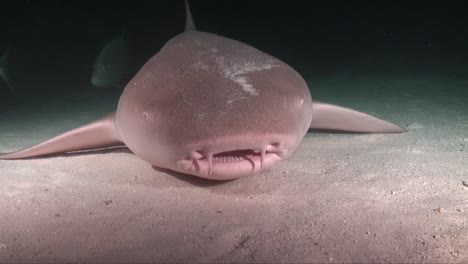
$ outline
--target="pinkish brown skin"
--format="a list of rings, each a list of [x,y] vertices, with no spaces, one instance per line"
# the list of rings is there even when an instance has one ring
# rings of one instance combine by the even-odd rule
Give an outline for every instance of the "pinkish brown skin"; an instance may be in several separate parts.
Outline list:
[[[312,117],[312,104],[310,92],[303,78],[288,65],[273,57],[243,43],[212,34],[200,32],[186,32],[170,40],[159,53],[152,58],[129,83],[123,93],[116,114],[116,127],[123,140],[130,149],[140,157],[154,165],[211,179],[231,179],[248,175],[270,167],[276,162],[291,153],[308,130]],[[239,150],[250,150],[254,155],[250,158],[241,156],[239,160],[229,155],[222,158],[215,154]]]
[[[404,132],[405,130],[391,123],[351,109],[319,102],[313,104],[309,90],[303,78],[287,64],[246,44],[213,34],[196,31],[182,33],[172,39],[155,55],[150,59],[127,85],[120,99],[117,112],[97,121],[70,131],[32,147],[15,152],[0,155],[0,159],[13,159],[116,145],[123,143],[139,157],[156,166],[209,179],[222,180],[233,179],[257,173],[272,166],[293,152],[309,128],[324,128],[362,132]],[[317,121],[312,123],[312,110]]]

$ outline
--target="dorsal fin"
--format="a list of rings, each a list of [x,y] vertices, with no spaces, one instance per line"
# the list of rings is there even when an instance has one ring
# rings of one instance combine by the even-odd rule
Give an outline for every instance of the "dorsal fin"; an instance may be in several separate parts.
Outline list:
[[[18,159],[32,157],[83,150],[88,150],[113,146],[123,145],[117,132],[114,123],[115,113],[111,113],[103,118],[71,130],[38,144],[15,152],[0,154],[0,159]]]
[[[399,133],[406,132],[406,130],[397,125],[362,112],[347,108],[331,104],[315,101],[313,101],[312,121],[310,127],[312,129],[338,130],[351,132],[374,133]]]
[[[185,6],[186,15],[185,26],[185,32],[190,31],[195,31],[197,30],[194,22],[193,19],[190,8],[188,1],[189,0],[184,0]]]

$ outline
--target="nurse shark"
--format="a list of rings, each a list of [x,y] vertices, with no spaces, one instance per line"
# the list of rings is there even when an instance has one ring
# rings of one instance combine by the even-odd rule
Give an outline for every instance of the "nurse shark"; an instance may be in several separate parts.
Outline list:
[[[370,133],[399,133],[407,131],[397,125],[362,112],[344,107],[313,100],[308,86],[300,74],[286,63],[247,44],[215,34],[194,30],[194,23],[188,23],[191,29],[170,39],[159,52],[149,59],[129,82],[121,95],[116,111],[98,120],[71,130],[31,147],[0,155],[0,159],[20,159],[83,150],[87,150],[124,144],[136,155],[154,166],[213,180],[228,180],[255,174],[269,168],[292,154],[310,128]]]

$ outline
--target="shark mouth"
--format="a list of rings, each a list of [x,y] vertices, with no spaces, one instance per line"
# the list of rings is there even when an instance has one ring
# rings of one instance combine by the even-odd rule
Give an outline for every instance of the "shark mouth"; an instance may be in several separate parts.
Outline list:
[[[254,156],[261,156],[261,153],[259,153],[249,149],[245,150],[236,150],[223,152],[215,154],[212,155],[212,161],[221,162],[235,162],[247,159],[251,159]]]
[[[265,168],[269,168],[273,163],[286,157],[289,152],[289,149],[281,149],[276,145],[270,145],[257,149],[245,149],[229,150],[216,153],[204,150],[197,150],[193,151],[186,157],[177,161],[178,168],[180,172],[185,172],[190,171],[191,174],[197,175],[205,178],[222,180],[236,178],[251,174],[257,172],[262,172]]]
[[[204,161],[202,160],[206,159],[208,163],[208,174],[211,175],[212,173],[213,163],[229,163],[247,161],[252,161],[253,163],[254,158],[260,159],[260,171],[263,170],[264,161],[266,156],[266,148],[259,151],[255,151],[250,149],[246,149],[244,150],[235,150],[222,152],[214,154],[209,154],[203,158],[198,160]]]

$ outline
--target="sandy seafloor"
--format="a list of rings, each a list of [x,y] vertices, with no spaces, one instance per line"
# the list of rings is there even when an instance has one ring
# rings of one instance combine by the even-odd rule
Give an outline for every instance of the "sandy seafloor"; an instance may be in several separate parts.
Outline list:
[[[400,76],[388,75],[365,77],[347,75],[308,79],[314,97],[374,114],[408,128],[409,132],[402,134],[378,134],[308,133],[293,156],[262,174],[227,182],[213,182],[156,169],[124,149],[91,154],[71,155],[29,160],[0,161],[0,262],[468,262],[468,186],[468,158],[468,95],[462,91],[468,89],[468,79],[431,76]],[[0,115],[0,151],[5,152],[24,147],[104,115],[115,107],[117,99],[88,91],[82,95],[68,94],[35,104],[14,107]]]

